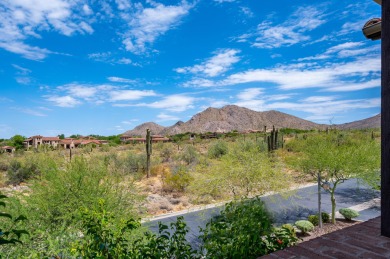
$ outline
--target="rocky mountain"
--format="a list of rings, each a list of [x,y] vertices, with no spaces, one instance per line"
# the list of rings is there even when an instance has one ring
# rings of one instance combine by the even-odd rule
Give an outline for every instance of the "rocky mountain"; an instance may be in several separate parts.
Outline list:
[[[122,135],[131,136],[141,136],[145,137],[146,135],[146,130],[149,129],[151,130],[151,134],[156,135],[160,135],[160,133],[166,128],[153,122],[148,122],[140,125],[131,130],[129,130],[123,133]]]
[[[304,129],[325,128],[325,125],[317,124],[282,112],[274,111],[257,112],[249,109],[233,105],[228,105],[221,108],[209,108],[195,115],[188,121],[184,123],[180,121],[174,125],[166,128],[157,124],[149,122],[136,127],[132,130],[125,132],[124,135],[140,135],[145,136],[147,128],[151,129],[153,134],[164,135],[171,135],[188,132],[200,133],[211,132],[229,132],[233,130],[244,131],[252,129],[253,130],[263,130],[265,125],[269,130],[273,125],[277,128],[289,128]]]
[[[372,117],[365,119],[352,122],[343,124],[336,125],[337,128],[340,129],[359,129],[376,128],[380,128],[381,124],[381,114],[379,114]]]
[[[263,130],[264,126],[270,129],[273,125],[277,128],[288,127],[288,128],[307,129],[320,128],[321,125],[284,113],[276,111],[271,111],[259,112],[233,105],[228,105],[219,109],[215,108],[209,108],[204,111],[197,114],[188,121],[181,125],[180,128],[183,132],[228,132],[233,130],[244,131],[251,129],[256,130]]]

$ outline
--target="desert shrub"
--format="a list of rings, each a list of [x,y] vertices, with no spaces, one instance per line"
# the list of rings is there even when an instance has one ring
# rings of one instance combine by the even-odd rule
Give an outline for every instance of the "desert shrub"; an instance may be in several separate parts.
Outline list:
[[[167,145],[163,147],[162,146],[161,154],[160,152],[160,157],[161,157],[163,162],[168,162],[170,160],[173,153],[172,148],[173,150],[173,146],[171,145],[167,146]]]
[[[170,171],[164,172],[163,177],[163,189],[166,191],[174,191],[183,192],[189,185],[193,179],[193,177],[189,174],[188,169],[187,167],[183,166],[179,166],[175,168],[174,168]]]
[[[355,218],[359,216],[360,214],[356,211],[352,209],[347,208],[343,208],[339,210],[339,213],[347,220],[352,220],[352,218]]]
[[[8,184],[17,185],[30,179],[38,175],[40,172],[36,165],[35,164],[30,162],[25,165],[23,165],[20,161],[14,160],[12,160],[8,168],[7,173],[8,180],[7,182]]]
[[[195,148],[191,145],[186,145],[183,150],[181,154],[180,155],[180,160],[181,160],[187,163],[187,165],[189,165],[196,162],[198,159],[198,154]]]
[[[212,143],[208,149],[208,156],[211,158],[219,158],[224,155],[228,153],[228,147],[226,143],[222,141],[217,141],[213,143]]]
[[[207,252],[206,258],[255,258],[268,252],[266,245],[261,237],[272,233],[273,231],[271,215],[268,212],[264,203],[259,197],[252,199],[245,199],[229,203],[225,207],[218,216],[209,221],[204,229],[201,230],[202,233],[200,237],[203,243],[202,249]]]
[[[126,158],[125,166],[127,167],[128,172],[132,173],[143,172],[145,171],[146,165],[146,155],[144,154],[139,154],[129,153]]]
[[[305,234],[313,230],[314,229],[314,225],[309,221],[305,220],[300,220],[295,222],[295,226],[300,230],[301,230],[303,234]]]

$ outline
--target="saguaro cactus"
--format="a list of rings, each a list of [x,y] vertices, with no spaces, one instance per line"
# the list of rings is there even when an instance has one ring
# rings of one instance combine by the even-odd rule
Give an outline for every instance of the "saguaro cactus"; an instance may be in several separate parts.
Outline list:
[[[147,178],[149,178],[150,174],[150,159],[152,152],[152,140],[151,136],[150,129],[147,129],[146,138],[146,151],[147,157],[146,166]]]
[[[273,128],[271,132],[270,136],[267,137],[268,143],[268,151],[270,152],[277,149],[278,147],[278,130],[275,130],[275,129],[274,125]]]

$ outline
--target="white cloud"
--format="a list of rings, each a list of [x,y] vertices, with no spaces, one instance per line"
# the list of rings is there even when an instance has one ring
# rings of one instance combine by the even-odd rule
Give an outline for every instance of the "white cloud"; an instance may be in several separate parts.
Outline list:
[[[137,80],[130,79],[118,77],[108,77],[107,79],[112,82],[124,83],[128,83],[132,84],[137,82]]]
[[[64,35],[69,36],[75,33],[94,33],[86,13],[86,5],[79,5],[78,1],[60,0],[11,0],[0,1],[0,17],[3,17],[0,21],[0,47],[10,52],[22,55],[25,58],[33,60],[42,60],[49,54],[54,52],[49,50],[35,46],[28,45],[25,41],[30,38],[42,38],[38,33],[44,31],[50,31],[54,30]]]
[[[356,76],[363,76],[371,75],[376,76],[381,70],[380,58],[376,57],[371,58],[359,59],[349,62],[329,65],[324,67],[320,67],[300,69],[292,69],[287,66],[281,68],[267,69],[255,69],[231,75],[221,82],[217,83],[221,85],[231,85],[255,82],[268,82],[276,84],[281,89],[287,90],[309,88],[321,88],[324,90],[330,89],[334,92],[334,87],[338,86],[343,83],[345,83],[345,78]],[[353,83],[349,81],[350,84]]]
[[[325,102],[332,101],[336,99],[336,97],[334,96],[313,96],[306,98],[301,101],[307,103],[312,103]]]
[[[178,121],[180,118],[176,116],[170,115],[163,113],[159,113],[161,114],[157,115],[158,121],[162,122],[163,121]]]
[[[35,109],[28,108],[16,107],[11,108],[13,109],[23,113],[39,117],[43,117],[47,116],[47,115],[43,113],[38,111]]]
[[[312,114],[316,116],[321,115],[319,116],[332,115],[339,114],[351,111],[351,110],[373,108],[379,108],[381,104],[380,98],[374,98],[370,99],[364,99],[342,100],[334,100],[319,102],[277,102],[266,105],[268,109],[286,109],[304,112]]]
[[[195,78],[189,81],[184,83],[183,86],[186,87],[208,87],[217,86],[217,83],[211,80],[202,78]]]
[[[222,49],[214,52],[214,56],[207,60],[201,64],[190,67],[184,67],[175,69],[176,72],[181,73],[191,73],[196,74],[200,73],[205,75],[209,77],[214,77],[219,75],[225,72],[230,69],[233,64],[237,63],[241,59],[236,55],[241,51],[233,49]]]
[[[256,99],[259,95],[263,94],[263,89],[261,88],[247,88],[249,89],[245,89],[240,93],[237,96],[238,99],[245,101]]]
[[[138,90],[118,90],[116,91],[112,91],[109,93],[110,97],[110,100],[114,102],[116,101],[120,101],[137,100],[141,99],[145,97],[156,96],[157,94],[152,90],[142,90],[144,91]]]
[[[269,21],[265,21],[259,24],[257,28],[257,32],[254,34],[245,34],[240,37],[238,41],[247,41],[248,38],[255,37],[255,39],[251,46],[262,48],[278,48],[284,46],[290,46],[302,42],[310,40],[310,36],[306,35],[305,33],[313,30],[325,23],[324,14],[319,8],[311,7],[300,7],[284,22],[278,25],[274,25]]]
[[[169,30],[175,27],[185,15],[187,15],[192,6],[185,1],[182,1],[178,6],[170,5],[164,5],[159,3],[151,2],[152,7],[146,8],[138,5],[138,9],[134,15],[124,15],[123,17],[129,24],[130,28],[124,35],[123,43],[128,51],[138,54],[144,53],[149,45],[152,45],[156,40],[158,38],[163,35]]]
[[[316,55],[317,56],[311,56],[298,59],[298,61],[319,60],[329,59],[332,58],[336,57],[340,58],[355,57],[363,55],[366,55],[375,51],[379,52],[379,48],[376,46],[367,48],[363,48],[364,44],[363,42],[347,42],[337,45],[333,46],[327,49],[324,53]]]
[[[32,72],[31,71],[31,70],[20,66],[15,64],[12,64],[13,67],[19,71],[19,73],[17,74],[23,75],[27,75]]]
[[[341,92],[354,91],[372,88],[377,88],[381,87],[381,79],[374,79],[369,81],[363,82],[340,82],[339,85],[335,85],[326,89],[327,91],[336,92]]]
[[[47,100],[54,103],[55,106],[72,108],[80,104],[81,104],[81,102],[71,96],[67,95],[68,96],[51,96],[47,97]]]
[[[69,94],[75,97],[86,98],[87,98],[91,97],[95,95],[98,89],[93,87],[89,87],[78,85],[69,85],[66,87]]]
[[[164,97],[162,100],[150,103],[144,103],[133,105],[136,106],[141,106],[159,109],[165,109],[169,111],[176,112],[181,112],[190,109],[194,108],[194,106],[195,98],[189,96],[177,94],[178,95],[172,95]]]
[[[248,17],[253,17],[254,15],[254,14],[250,8],[248,7],[241,6],[240,9],[243,14]]]
[[[22,84],[27,85],[31,83],[31,78],[29,77],[16,77],[15,80],[20,84]]]
[[[137,63],[133,63],[131,59],[127,58],[116,58],[114,54],[110,52],[99,52],[95,53],[92,53],[88,54],[88,58],[95,61],[107,63],[112,64],[118,64],[127,65],[131,64],[134,66],[138,66],[138,64]]]
[[[218,3],[223,3],[227,2],[232,3],[230,2],[235,2],[238,0],[213,0]]]
[[[261,99],[258,99],[254,100],[244,100],[236,102],[234,104],[241,107],[245,107],[252,110],[259,111],[264,111],[265,109],[265,101]]]

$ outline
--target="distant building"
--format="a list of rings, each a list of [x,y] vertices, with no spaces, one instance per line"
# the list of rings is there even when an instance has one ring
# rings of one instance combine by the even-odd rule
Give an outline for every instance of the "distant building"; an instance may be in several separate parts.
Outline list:
[[[94,138],[89,136],[85,137],[80,137],[79,139],[69,138],[61,139],[58,137],[45,137],[38,135],[37,136],[33,136],[27,139],[23,142],[26,149],[29,149],[30,147],[37,148],[40,146],[44,145],[49,146],[54,148],[61,147],[65,149],[71,149],[76,148],[80,146],[84,146],[90,144],[101,145],[108,144],[108,141],[104,140],[98,140]]]
[[[58,137],[45,137],[38,135],[34,136],[33,136],[27,139],[23,142],[25,148],[28,149],[29,149],[30,147],[37,148],[42,145],[46,145],[51,146],[55,148],[59,145],[60,141],[60,138]]]
[[[15,147],[9,146],[3,146],[1,147],[0,148],[0,153],[14,153],[16,149]]]

